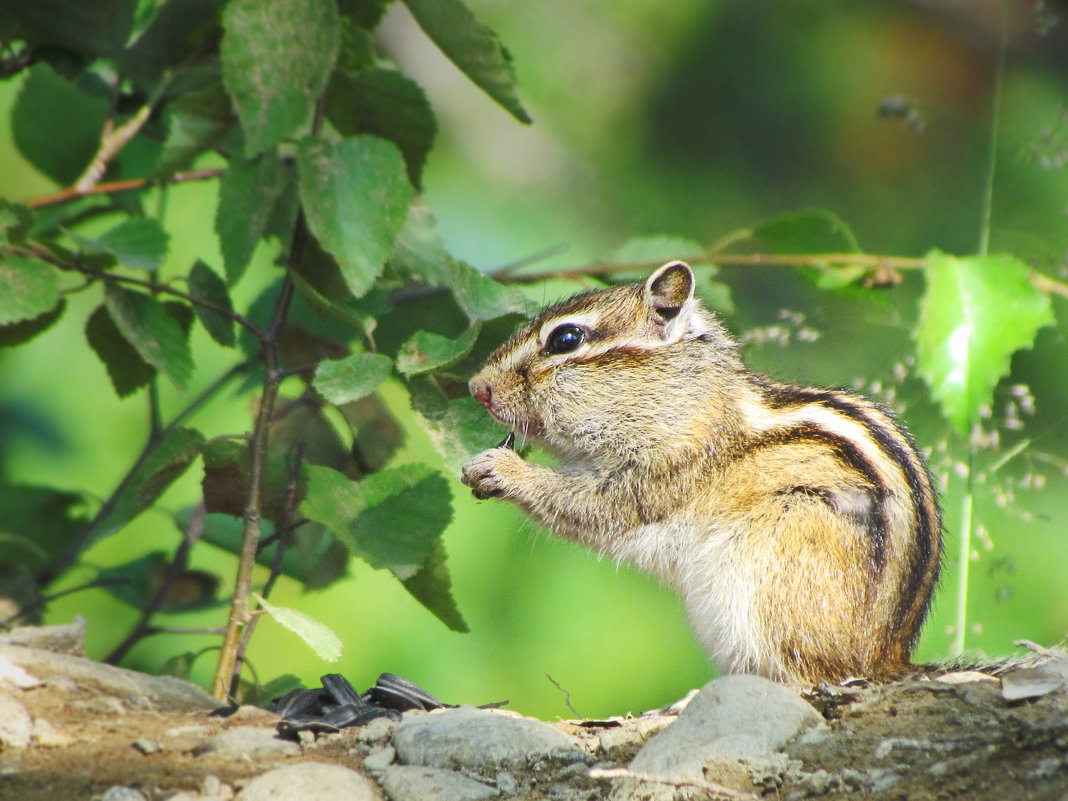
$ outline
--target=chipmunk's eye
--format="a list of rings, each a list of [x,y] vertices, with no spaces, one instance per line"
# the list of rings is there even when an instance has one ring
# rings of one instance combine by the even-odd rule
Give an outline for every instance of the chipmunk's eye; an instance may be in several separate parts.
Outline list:
[[[545,349],[546,354],[552,355],[572,352],[586,341],[586,332],[582,327],[572,324],[564,324],[554,329],[547,338]]]

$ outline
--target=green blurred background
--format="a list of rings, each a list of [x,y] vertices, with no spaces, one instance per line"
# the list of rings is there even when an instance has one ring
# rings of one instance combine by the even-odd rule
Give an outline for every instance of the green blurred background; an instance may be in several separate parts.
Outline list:
[[[441,129],[425,173],[426,197],[451,252],[485,270],[537,256],[530,269],[581,266],[605,257],[633,235],[673,235],[711,244],[732,231],[799,208],[825,207],[845,219],[868,252],[916,256],[934,247],[960,254],[976,252],[990,146],[990,123],[1002,4],[994,3],[622,1],[609,4],[471,2],[474,12],[498,33],[515,58],[522,99],[536,121],[526,129],[490,102],[441,56],[396,4],[381,29],[381,49],[427,90]],[[293,635],[264,620],[248,652],[261,681],[289,672],[312,684],[324,672],[340,671],[363,688],[381,671],[401,673],[449,702],[480,703],[507,699],[521,712],[548,718],[571,715],[552,676],[586,717],[638,711],[670,701],[715,675],[686,627],[679,600],[647,578],[549,537],[505,504],[474,501],[456,478],[454,519],[445,536],[455,595],[472,633],[454,634],[418,605],[391,576],[354,561],[350,581],[310,594],[283,578],[271,599],[327,622],[346,642],[341,663],[322,663]],[[978,454],[977,524],[966,645],[1000,655],[1018,638],[1054,643],[1068,631],[1068,412],[1068,358],[1062,325],[1042,331],[1034,351],[1018,354],[991,410],[998,441]],[[945,578],[917,655],[922,661],[946,656],[953,637],[964,444],[952,436],[909,366],[910,334],[922,279],[911,274],[893,291],[845,297],[818,291],[804,277],[783,268],[735,267],[718,275],[732,290],[733,307],[721,309],[731,327],[746,339],[749,362],[787,380],[860,387],[902,410],[944,486],[948,534]],[[0,474],[6,480],[109,494],[136,456],[148,426],[144,392],[120,402],[81,333],[95,300],[75,294],[62,322],[26,347],[0,353]],[[1011,3],[991,249],[1020,255],[1038,269],[1064,279],[1068,249],[1068,44],[1063,3]],[[220,266],[212,225],[217,186],[202,182],[168,190],[166,224],[173,239],[164,271],[185,271],[197,256]],[[86,615],[90,652],[101,657],[126,636],[138,613],[98,589],[69,596],[50,607],[50,623]],[[87,554],[92,566],[116,564],[177,543],[179,534],[168,516],[152,510]],[[56,189],[19,158],[6,127],[0,131],[0,195],[22,200]],[[247,430],[253,398],[229,394],[196,416],[207,436]],[[177,652],[213,645],[218,638],[161,636],[140,643],[124,664],[151,671]],[[408,440],[398,459],[441,464],[397,385],[385,394],[403,418]],[[198,375],[192,394],[230,364],[197,328]],[[178,509],[196,502],[199,474],[195,467],[161,499],[163,508]],[[233,576],[234,558],[201,544],[191,565]],[[527,289],[532,308],[578,286],[556,282]],[[185,626],[220,626],[227,613],[220,609],[172,619]],[[7,119],[20,82],[0,83],[0,117]],[[206,685],[214,667],[210,654],[197,662],[194,678]],[[262,288],[247,280],[234,294],[238,309]],[[92,578],[86,568],[65,577],[57,590]],[[164,415],[183,401],[163,388]],[[991,469],[1015,445],[1020,453],[995,471]],[[256,257],[265,266],[275,255],[264,248]],[[879,115],[889,101],[902,115]]]

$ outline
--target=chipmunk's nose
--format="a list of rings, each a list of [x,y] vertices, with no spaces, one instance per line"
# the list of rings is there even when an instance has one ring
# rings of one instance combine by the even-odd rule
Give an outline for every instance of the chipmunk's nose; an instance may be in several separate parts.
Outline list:
[[[478,379],[472,379],[469,386],[472,396],[483,406],[487,409],[490,409],[492,402],[492,391],[490,385],[487,381]]]

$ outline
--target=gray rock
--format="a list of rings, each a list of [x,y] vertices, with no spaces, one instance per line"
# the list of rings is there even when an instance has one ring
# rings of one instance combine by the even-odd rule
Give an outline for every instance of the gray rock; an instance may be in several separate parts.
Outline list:
[[[670,782],[689,782],[699,786],[710,780],[732,784],[740,777],[749,782],[746,772],[738,770],[738,759],[754,764],[783,747],[800,734],[824,723],[819,713],[792,690],[763,678],[749,675],[730,675],[711,681],[686,708],[674,723],[643,746],[629,766],[630,771]],[[620,787],[617,796],[628,797],[633,795],[637,786],[632,780]],[[721,774],[706,770],[711,763],[725,766]],[[753,789],[751,785],[737,789]]]
[[[0,695],[0,744],[6,747],[21,748],[27,747],[31,741],[33,733],[33,722],[31,717],[23,704],[12,695]]]
[[[394,766],[388,769],[380,782],[390,801],[473,801],[498,796],[498,790],[454,771],[437,768],[409,766]]]
[[[20,646],[0,644],[0,657],[42,679],[58,675],[82,684],[95,685],[101,693],[125,699],[131,706],[142,708],[149,707],[173,710],[202,709],[211,710],[220,704],[196,684],[171,676],[152,676],[92,661],[81,657]]]
[[[242,758],[259,759],[283,756],[298,756],[303,752],[297,743],[279,738],[274,729],[246,726],[240,726],[224,730],[215,735],[201,748],[196,750],[197,755],[216,753]]]
[[[356,772],[338,765],[305,762],[286,766],[272,770],[250,781],[236,797],[236,801],[341,801],[376,801],[379,797],[371,782]]]
[[[364,769],[368,772],[375,774],[381,773],[388,769],[393,763],[396,757],[396,752],[393,747],[387,745],[369,754],[364,760]]]
[[[400,761],[406,764],[447,768],[521,765],[538,758],[559,758],[566,761],[587,759],[579,741],[540,721],[513,716],[490,710],[461,707],[408,718],[401,722],[394,731],[392,741]]]
[[[84,641],[86,629],[86,620],[78,614],[72,623],[63,625],[15,627],[5,634],[0,635],[0,645],[14,645],[85,657]]]
[[[502,770],[497,773],[495,779],[496,784],[501,793],[508,795],[515,795],[518,791],[518,783],[515,777],[511,772]]]

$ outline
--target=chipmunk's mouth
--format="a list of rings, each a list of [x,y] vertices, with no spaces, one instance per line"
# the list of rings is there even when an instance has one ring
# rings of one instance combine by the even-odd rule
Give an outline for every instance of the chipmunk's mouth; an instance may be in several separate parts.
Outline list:
[[[544,431],[544,427],[540,421],[536,420],[523,420],[519,419],[515,416],[504,411],[498,411],[491,406],[486,408],[494,418],[525,438],[536,438],[541,436]]]

